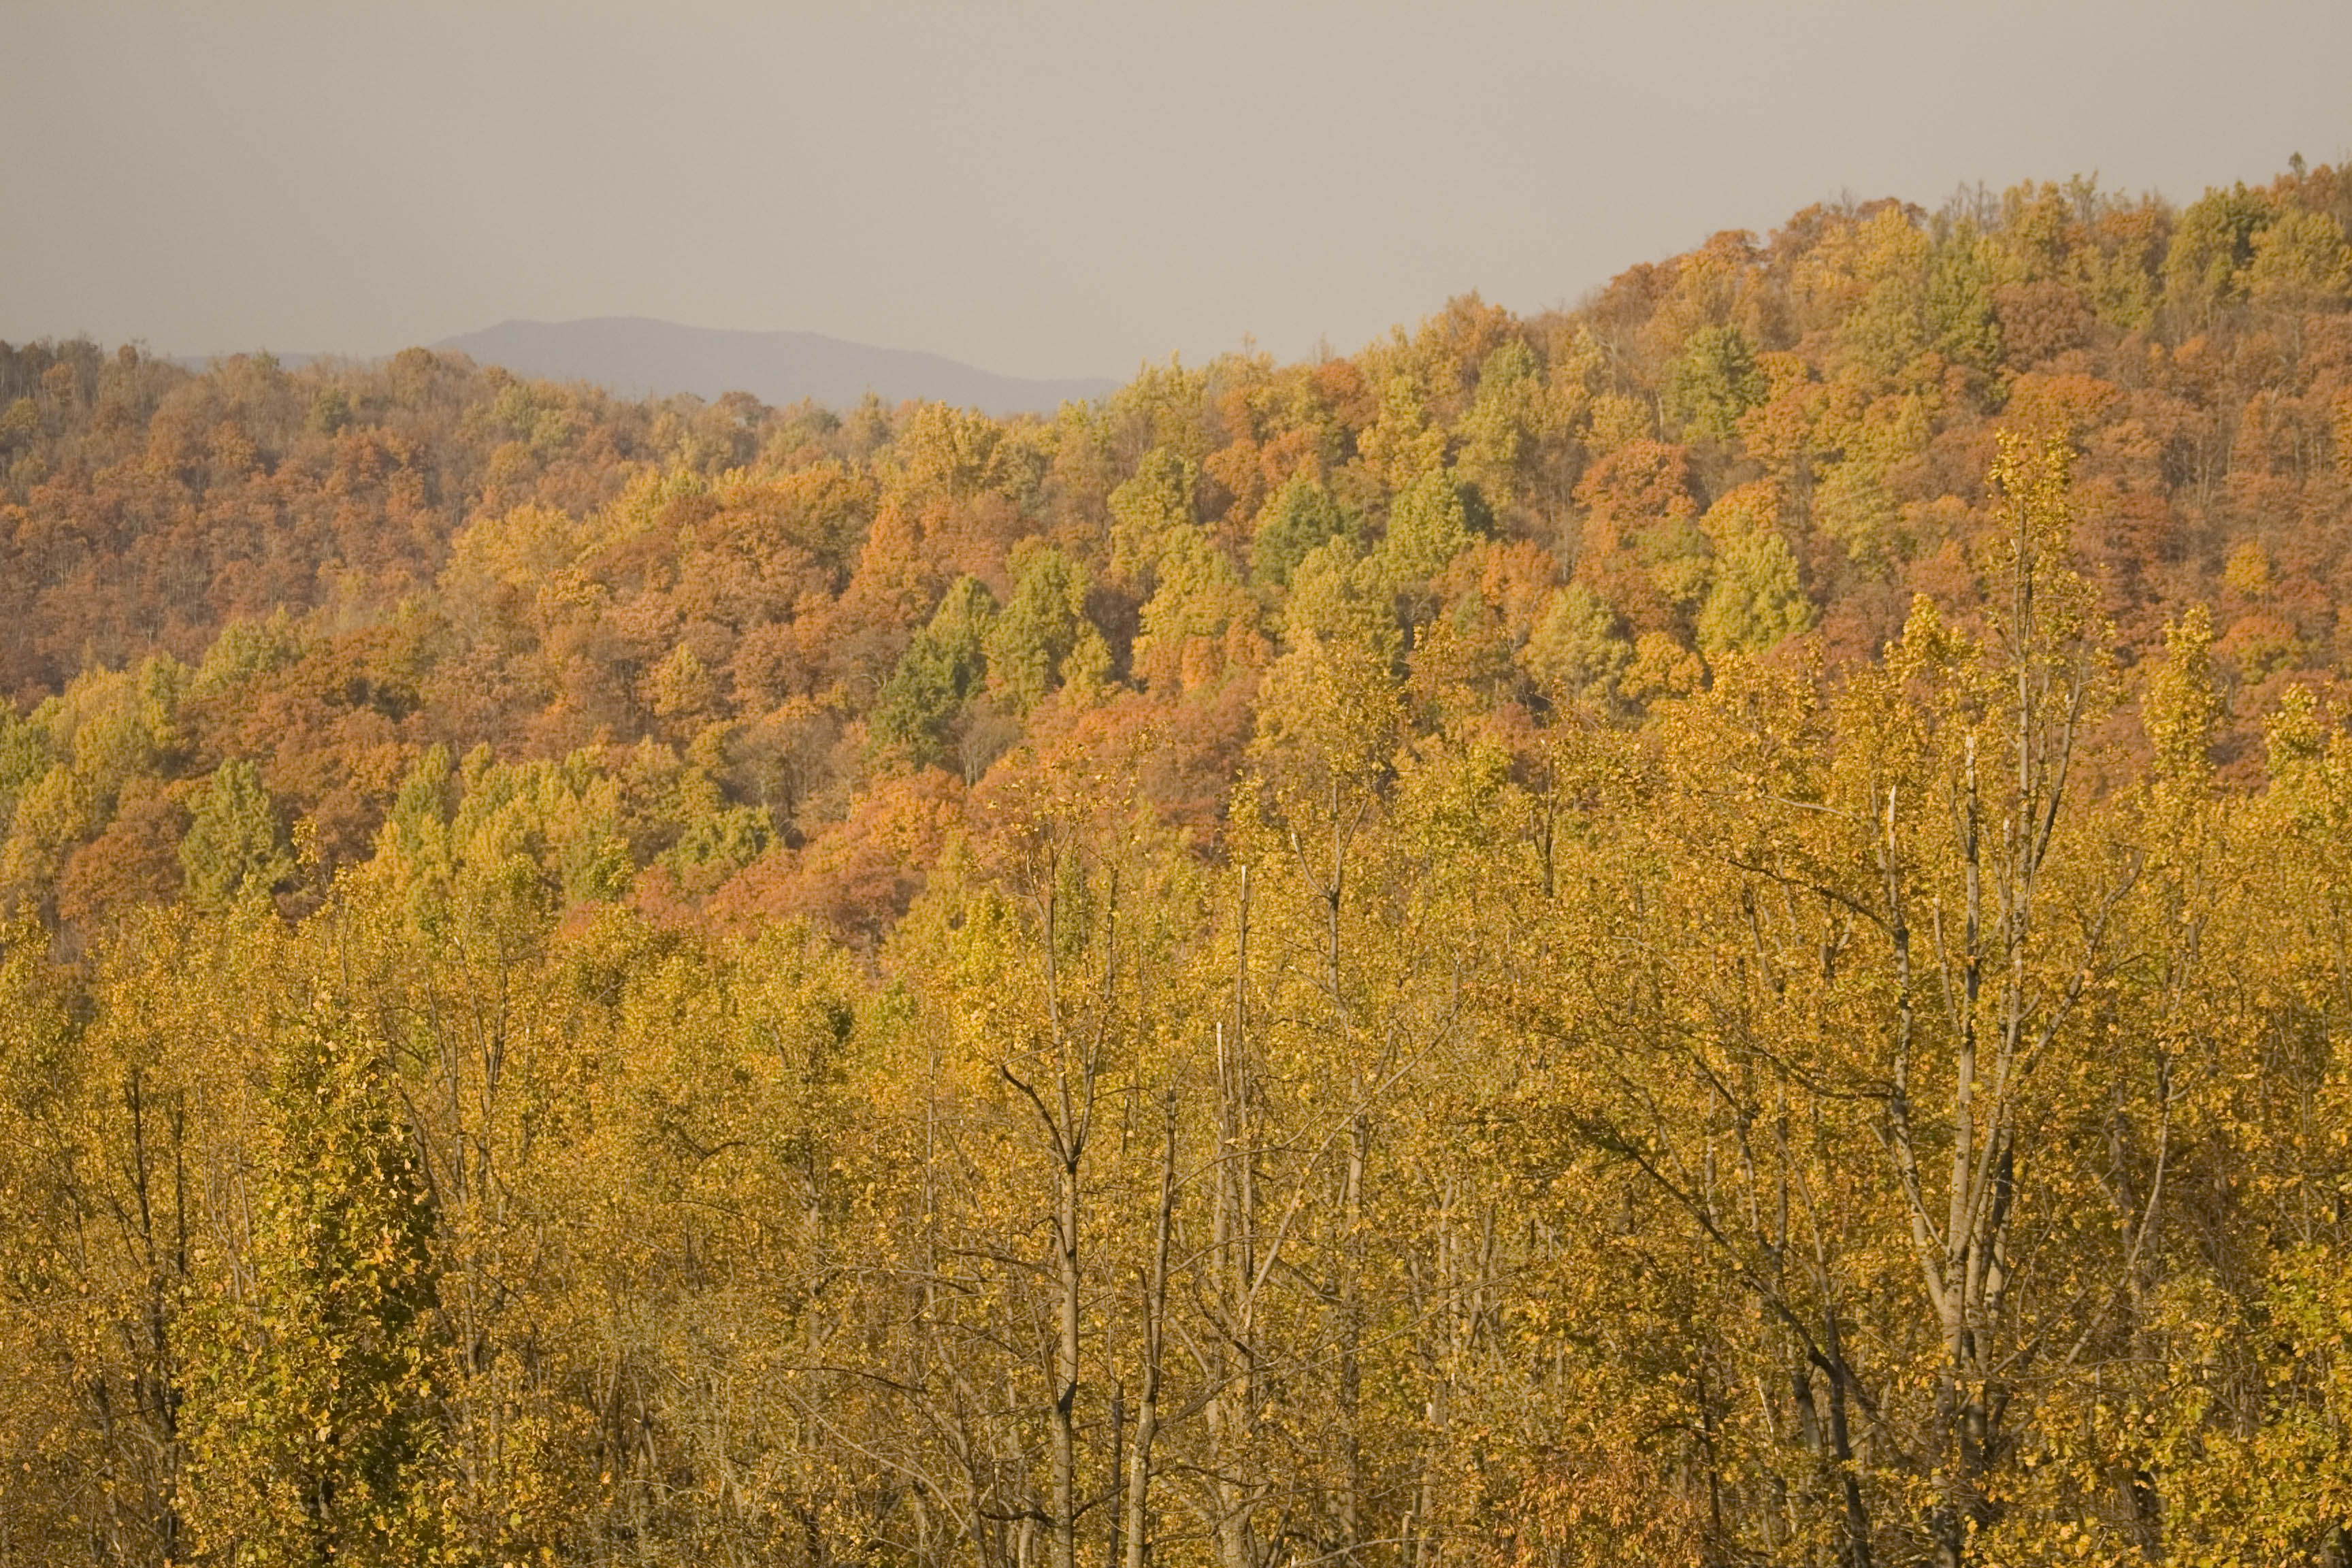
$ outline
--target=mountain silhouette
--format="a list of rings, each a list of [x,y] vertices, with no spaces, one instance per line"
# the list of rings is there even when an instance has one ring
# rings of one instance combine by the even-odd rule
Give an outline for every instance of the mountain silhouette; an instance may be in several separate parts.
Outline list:
[[[1108,395],[1118,384],[1106,378],[1033,379],[1000,375],[931,353],[875,347],[803,331],[748,331],[699,328],[644,318],[602,318],[559,322],[511,321],[432,344],[533,378],[595,383],[625,396],[691,393],[708,399],[739,389],[777,406],[809,398],[838,409],[854,405],[870,391],[887,403],[919,398],[979,408],[992,415],[1053,411],[1064,401],[1085,401]]]

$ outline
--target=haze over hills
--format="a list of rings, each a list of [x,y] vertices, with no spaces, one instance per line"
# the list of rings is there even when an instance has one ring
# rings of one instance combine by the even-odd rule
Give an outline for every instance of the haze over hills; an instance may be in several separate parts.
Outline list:
[[[1108,395],[1118,384],[1106,378],[1033,379],[1001,375],[928,353],[875,347],[804,331],[747,331],[698,328],[645,318],[601,318],[562,322],[511,321],[433,344],[533,378],[594,383],[627,395],[691,393],[709,399],[740,389],[778,406],[809,398],[835,407],[849,407],[871,391],[887,403],[918,398],[979,408],[992,415],[1052,411],[1065,401],[1083,401]]]

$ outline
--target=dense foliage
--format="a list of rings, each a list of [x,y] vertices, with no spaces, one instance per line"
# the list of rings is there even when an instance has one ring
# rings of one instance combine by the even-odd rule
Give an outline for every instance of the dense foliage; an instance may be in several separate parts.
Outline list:
[[[35,1563],[970,1562],[977,1563],[2342,1563],[2352,1551],[2352,744],[2331,716],[2352,652],[2352,176],[2301,168],[2180,208],[2044,184],[1951,205],[1825,208],[1626,274],[1576,310],[1522,320],[1471,298],[1348,359],[1153,366],[1103,405],[1004,423],[950,409],[625,403],[411,350],[377,367],[232,359],[201,374],[81,342],[0,349],[0,1561]]]

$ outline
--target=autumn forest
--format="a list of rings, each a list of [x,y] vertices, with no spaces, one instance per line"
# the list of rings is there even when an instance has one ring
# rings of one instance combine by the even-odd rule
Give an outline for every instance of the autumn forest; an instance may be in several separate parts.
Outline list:
[[[1625,272],[1572,309],[1519,317],[1470,295],[1353,354],[1150,365],[1102,403],[1001,421],[947,406],[621,399],[414,348],[381,362],[172,361],[79,340],[0,353],[0,1563],[970,1565],[973,1568],[1571,1568],[1584,1564],[2352,1564],[2352,169],[2292,169],[2178,205],[2071,183],[1824,207]]]

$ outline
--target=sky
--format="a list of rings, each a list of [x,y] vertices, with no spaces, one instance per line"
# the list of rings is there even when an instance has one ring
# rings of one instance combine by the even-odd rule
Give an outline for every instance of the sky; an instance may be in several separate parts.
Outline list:
[[[1572,302],[1629,265],[1676,253],[1727,227],[1767,232],[1811,202],[1895,195],[1936,208],[1962,185],[2096,173],[2105,186],[2190,200],[2210,184],[2269,179],[2298,151],[2313,163],[2352,160],[2352,5],[2103,0],[2103,4],[1376,5],[127,5],[0,0],[0,341],[83,333],[180,354],[256,349],[374,355],[509,320],[642,314],[708,327],[798,331],[940,353],[1005,374],[1122,376],[1174,353],[1192,363],[1251,343],[1281,358],[1356,347],[1470,290],[1523,312]]]

